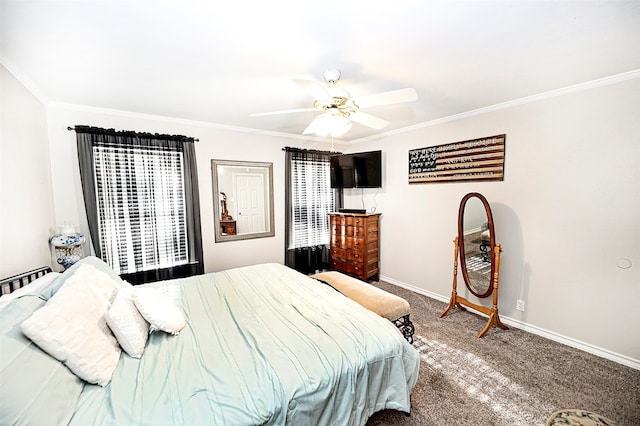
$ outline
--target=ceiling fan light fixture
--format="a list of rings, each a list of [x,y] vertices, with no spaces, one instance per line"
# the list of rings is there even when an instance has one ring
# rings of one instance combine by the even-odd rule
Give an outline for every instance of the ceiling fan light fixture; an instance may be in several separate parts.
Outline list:
[[[351,129],[352,123],[348,118],[342,115],[329,112],[321,115],[317,118],[317,122],[313,132],[320,136],[329,136],[338,137],[343,135]]]

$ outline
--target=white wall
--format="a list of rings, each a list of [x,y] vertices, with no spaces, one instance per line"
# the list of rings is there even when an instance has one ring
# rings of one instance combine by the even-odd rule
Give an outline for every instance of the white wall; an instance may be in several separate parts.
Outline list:
[[[603,86],[382,138],[378,141],[361,144],[348,151],[384,150],[384,188],[375,197],[377,211],[381,213],[381,275],[391,281],[448,300],[451,290],[453,258],[453,240],[457,232],[457,212],[461,198],[468,192],[483,193],[492,206],[497,240],[503,247],[500,269],[499,307],[502,316],[519,326],[553,337],[565,338],[579,346],[609,352],[620,361],[640,367],[640,317],[637,313],[640,288],[640,78]],[[466,183],[408,184],[408,150],[488,136],[506,133],[505,177],[503,182]],[[351,191],[346,207],[362,207],[361,191]],[[365,208],[373,206],[375,190],[364,191]],[[515,311],[516,299],[525,299],[526,312]],[[628,258],[633,264],[628,270],[616,265]],[[491,299],[481,301],[466,293],[469,300],[491,306]]]
[[[31,269],[50,264],[51,258],[48,243],[50,233],[55,227],[51,187],[50,162],[47,141],[46,108],[2,66],[0,67],[0,204],[0,279]]]
[[[284,174],[285,154],[282,148],[286,146],[301,146],[300,140],[273,136],[264,136],[209,126],[198,123],[128,114],[118,114],[114,112],[55,106],[49,107],[49,131],[52,155],[52,178],[57,220],[80,224],[82,230],[88,235],[82,192],[77,162],[76,135],[66,128],[77,124],[154,133],[181,134],[197,138],[196,152],[200,193],[200,203],[205,271],[209,272],[256,263],[271,262],[284,263]],[[216,243],[214,238],[211,159],[226,160],[273,162],[275,237]],[[305,148],[322,149],[322,146],[306,143]]]

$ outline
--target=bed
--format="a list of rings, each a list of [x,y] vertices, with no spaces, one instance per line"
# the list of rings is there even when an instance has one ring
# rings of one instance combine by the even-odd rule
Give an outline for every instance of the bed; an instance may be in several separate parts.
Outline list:
[[[322,283],[279,264],[260,264],[187,278],[130,287],[99,259],[89,256],[61,274],[48,274],[27,286],[0,309],[0,410],[3,424],[118,425],[364,425],[372,414],[386,408],[410,413],[410,394],[419,374],[419,355],[391,322],[375,314]],[[147,326],[142,352],[135,358],[123,349],[114,331],[111,336],[102,318],[109,316],[122,297],[135,303]],[[75,353],[59,355],[57,348],[67,343],[51,342],[52,329],[64,329],[63,338],[89,352],[88,365],[107,358],[116,363],[107,381],[80,378],[72,359]],[[163,298],[150,308],[160,307],[160,316],[174,309],[183,315],[184,323],[162,317],[157,330],[155,317],[148,321],[146,307],[138,304],[145,291]],[[115,289],[108,303],[90,305],[92,296],[100,300],[101,288],[84,274],[90,269],[110,278]],[[57,312],[42,325],[32,327],[38,314],[62,306],[70,314]],[[73,300],[70,308],[60,302],[66,295]],[[96,328],[102,340],[90,340]],[[77,321],[78,312],[93,319]],[[34,328],[41,336],[26,337]],[[32,285],[39,288],[34,293],[25,290]],[[44,285],[38,283],[52,275]],[[108,315],[97,312],[105,308]],[[81,327],[94,327],[89,332]],[[39,341],[43,334],[48,341]]]

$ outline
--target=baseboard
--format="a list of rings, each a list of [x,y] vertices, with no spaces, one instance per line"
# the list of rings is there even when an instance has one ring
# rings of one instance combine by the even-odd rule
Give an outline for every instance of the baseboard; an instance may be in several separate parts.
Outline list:
[[[640,360],[616,353],[563,335],[505,316],[500,315],[502,322],[509,326],[523,330],[549,339],[600,357],[635,369],[640,371]],[[433,299],[441,301],[445,303],[449,303],[449,296],[443,296],[388,277],[380,275],[380,280],[417,293]],[[484,315],[483,313],[473,311],[480,315]]]

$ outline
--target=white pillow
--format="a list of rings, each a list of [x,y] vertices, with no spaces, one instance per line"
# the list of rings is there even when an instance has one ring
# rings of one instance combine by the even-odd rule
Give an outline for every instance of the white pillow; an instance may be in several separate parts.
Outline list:
[[[0,311],[11,301],[17,298],[25,295],[30,294],[38,293],[50,283],[62,274],[58,272],[50,272],[26,285],[8,294],[2,295],[0,298]]]
[[[82,265],[67,280],[54,296],[41,308],[36,311],[22,323],[21,327],[24,334],[43,350],[53,357],[65,363],[72,372],[85,381],[103,386],[109,383],[119,360],[121,349],[106,323],[105,315],[117,292],[117,283],[105,273],[90,265]]]
[[[134,289],[134,302],[140,313],[151,325],[151,331],[158,329],[176,335],[186,324],[186,320],[183,314],[172,302],[169,298],[162,294],[159,289],[148,287]]]
[[[140,358],[143,354],[149,333],[149,324],[139,312],[133,300],[133,286],[126,282],[120,288],[106,316],[107,323],[123,350],[130,356],[134,358]]]

